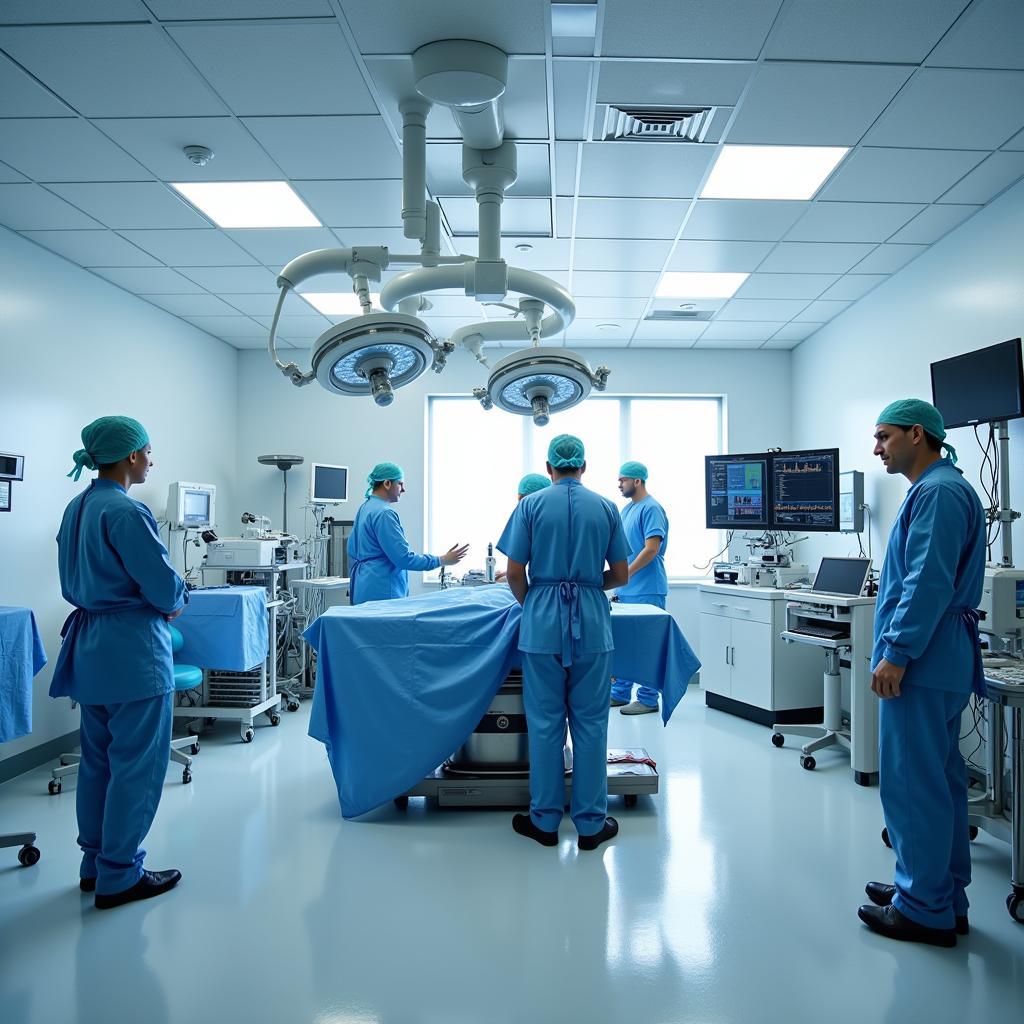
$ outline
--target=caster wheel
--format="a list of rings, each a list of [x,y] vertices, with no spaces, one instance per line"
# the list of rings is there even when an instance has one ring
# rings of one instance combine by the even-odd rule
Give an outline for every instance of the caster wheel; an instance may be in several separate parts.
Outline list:
[[[806,770],[811,771],[815,769],[816,765],[816,761],[814,757],[810,755],[805,755],[801,757],[800,764]]]
[[[393,800],[395,807],[401,810],[404,810],[408,808],[409,801],[409,797],[405,795],[394,798]]]
[[[892,845],[887,828],[883,828],[881,835],[881,839],[885,846],[891,849]]]
[[[19,850],[18,859],[21,865],[25,867],[29,867],[35,865],[40,860],[41,854],[40,850],[36,847],[32,845],[26,845]]]
[[[286,704],[288,712],[297,712],[300,706],[298,701],[290,701]]]
[[[182,774],[182,783],[187,785],[191,783],[192,779],[192,773],[187,769],[185,769]]]
[[[59,795],[62,790],[62,783],[58,780],[51,780],[48,784],[48,790],[50,795]]]
[[[197,741],[192,744],[191,748],[191,752],[192,756],[196,756],[200,751],[200,745],[198,741]]]
[[[1012,891],[1006,898],[1006,903],[1007,909],[1012,919],[1018,923],[1024,924],[1024,895]]]
[[[969,840],[973,842],[977,838],[979,831],[978,826],[971,825],[968,830]]]
[[[270,724],[275,727],[280,725],[281,721],[281,717],[279,713],[274,713],[269,716]]]
[[[247,743],[253,742],[254,736],[254,732],[251,728],[245,730],[241,735],[242,742]]]
[[[773,745],[778,748],[784,747],[785,739],[783,734],[776,732],[772,734],[771,740]]]
[[[624,797],[624,803],[627,808],[631,808],[637,806],[638,798],[637,794],[626,794]]]
[[[871,773],[854,771],[854,780],[857,785],[864,787],[869,787],[871,784]]]

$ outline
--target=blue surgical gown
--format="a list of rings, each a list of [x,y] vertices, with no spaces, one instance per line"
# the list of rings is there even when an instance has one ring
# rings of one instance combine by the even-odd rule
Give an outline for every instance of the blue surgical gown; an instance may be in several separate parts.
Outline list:
[[[624,587],[618,589],[617,594],[620,598],[641,599],[646,596],[666,597],[668,593],[668,582],[665,564],[668,540],[668,519],[662,506],[650,494],[638,502],[631,501],[621,510],[621,519],[628,547],[630,564],[639,555],[648,539],[655,537],[662,538],[662,543],[658,553],[652,561],[634,574]]]
[[[369,601],[402,598],[409,595],[408,571],[428,571],[438,568],[442,562],[437,556],[416,553],[410,548],[398,515],[389,503],[371,494],[358,511],[348,543],[351,580],[350,584],[351,602],[354,606]]]
[[[124,488],[111,480],[97,479],[67,506],[57,539],[62,597],[76,608],[66,623],[50,690],[51,697],[69,697],[81,704],[110,705],[161,695],[174,690],[171,638],[166,616],[182,608],[188,599],[185,585],[170,563],[153,515],[145,505],[129,497]]]

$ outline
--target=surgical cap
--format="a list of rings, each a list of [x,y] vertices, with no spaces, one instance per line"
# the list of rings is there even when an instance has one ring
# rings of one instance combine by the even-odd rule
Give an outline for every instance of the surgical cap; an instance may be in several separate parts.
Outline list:
[[[542,474],[532,473],[524,476],[519,483],[518,488],[518,494],[525,496],[550,486],[551,484],[550,478]]]
[[[621,467],[619,473],[620,477],[632,479],[639,479],[646,482],[648,476],[648,471],[646,466],[642,463],[638,461],[627,461]]]
[[[569,434],[563,434],[555,437],[548,446],[547,461],[556,469],[579,468],[583,466],[585,459],[585,451],[583,443],[579,438]]]
[[[389,480],[394,481],[404,481],[404,473],[400,466],[392,462],[380,462],[374,466],[367,478],[368,485],[363,497],[369,497],[374,487],[378,484]]]
[[[955,466],[958,459],[954,447],[945,442],[946,434],[942,414],[934,405],[919,399],[903,399],[891,403],[883,409],[875,421],[879,424],[889,424],[904,427],[911,427],[915,425],[921,425],[925,432],[940,441],[948,453],[951,461]]]
[[[105,416],[92,421],[81,432],[83,447],[72,455],[76,466],[66,475],[77,481],[80,477],[83,469],[96,470],[99,466],[114,464],[148,445],[150,440],[147,431],[137,420],[124,416]]]

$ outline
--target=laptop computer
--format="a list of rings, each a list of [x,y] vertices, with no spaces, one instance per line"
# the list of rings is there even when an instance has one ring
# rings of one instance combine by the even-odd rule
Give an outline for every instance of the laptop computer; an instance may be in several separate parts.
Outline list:
[[[856,597],[861,596],[871,566],[871,558],[855,558],[823,557],[810,592],[816,594],[831,596]]]

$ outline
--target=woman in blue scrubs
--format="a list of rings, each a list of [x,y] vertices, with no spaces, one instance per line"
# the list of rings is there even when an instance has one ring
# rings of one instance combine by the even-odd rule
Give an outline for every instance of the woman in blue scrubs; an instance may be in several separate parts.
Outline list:
[[[442,556],[415,553],[408,544],[399,516],[392,507],[405,491],[403,470],[393,462],[377,463],[370,474],[364,502],[358,511],[348,543],[350,566],[350,601],[354,605],[371,601],[403,598],[409,595],[408,571],[432,571],[439,567],[457,564],[466,554],[469,545],[454,546]]]
[[[966,888],[971,874],[966,769],[959,747],[961,717],[972,692],[984,693],[976,609],[982,597],[985,562],[985,515],[977,494],[955,466],[955,449],[943,443],[946,435],[940,412],[927,402],[911,399],[892,403],[877,417],[875,450],[889,475],[903,474],[911,484],[890,534],[876,603],[872,690],[880,697],[880,795],[887,829],[896,857],[894,885],[872,882],[865,889],[872,903],[861,907],[858,915],[870,929],[891,938],[951,947],[968,928]],[[944,446],[951,457],[940,457]]]
[[[99,470],[97,479],[67,506],[57,539],[62,595],[74,608],[62,631],[62,642],[50,690],[51,697],[69,697],[81,706],[81,756],[77,787],[77,811],[81,849],[80,889],[95,894],[95,906],[101,910],[164,893],[181,880],[178,870],[146,871],[141,843],[154,820],[168,763],[174,683],[169,620],[179,615],[187,600],[186,586],[170,564],[151,510],[126,494],[131,485],[145,482],[151,464],[149,437],[140,423],[125,416],[102,417],[85,427],[72,474],[77,481],[83,468]]]
[[[583,442],[571,435],[559,435],[549,443],[547,469],[554,485],[518,503],[497,545],[508,558],[507,583],[523,608],[518,647],[523,654],[524,702],[529,733],[531,812],[513,817],[513,830],[546,846],[556,846],[565,799],[563,752],[567,720],[573,743],[571,815],[577,830],[579,849],[592,850],[618,833],[618,823],[607,815],[607,703],[613,645],[609,605],[604,592],[626,583],[628,550],[617,509],[608,501],[580,484],[586,466]]]

